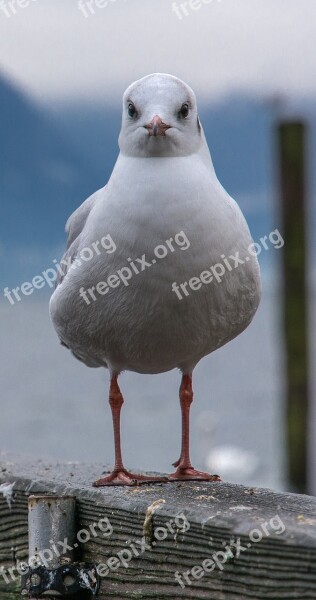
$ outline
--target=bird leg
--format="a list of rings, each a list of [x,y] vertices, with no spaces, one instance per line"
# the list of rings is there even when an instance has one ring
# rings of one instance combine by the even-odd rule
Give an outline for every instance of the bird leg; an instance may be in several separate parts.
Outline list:
[[[192,379],[192,374],[183,374],[180,389],[180,402],[182,417],[182,442],[180,458],[172,465],[178,468],[175,472],[169,475],[168,479],[171,481],[192,480],[220,481],[219,476],[200,471],[198,471],[192,467],[190,459],[189,446],[190,420],[190,408],[193,400]]]
[[[124,401],[117,379],[117,375],[113,375],[111,379],[109,397],[109,403],[111,407],[113,423],[115,454],[115,463],[113,471],[107,476],[95,481],[93,485],[96,487],[111,485],[136,485],[140,483],[159,482],[166,481],[166,478],[135,474],[131,473],[124,468],[121,450],[120,425],[120,415],[122,406]]]

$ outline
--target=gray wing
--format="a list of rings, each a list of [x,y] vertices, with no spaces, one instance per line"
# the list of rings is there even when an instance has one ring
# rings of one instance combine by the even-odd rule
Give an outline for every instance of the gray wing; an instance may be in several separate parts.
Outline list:
[[[97,192],[84,201],[79,208],[75,210],[69,218],[66,223],[65,230],[68,235],[67,244],[67,249],[71,246],[74,241],[80,234],[87,220],[89,214],[96,200]]]
[[[84,201],[79,208],[74,211],[67,221],[65,229],[68,236],[66,250],[60,262],[56,282],[56,286],[62,282],[72,263],[76,258],[79,246],[80,239],[80,235],[85,225],[89,215],[99,196],[99,191],[95,193]]]

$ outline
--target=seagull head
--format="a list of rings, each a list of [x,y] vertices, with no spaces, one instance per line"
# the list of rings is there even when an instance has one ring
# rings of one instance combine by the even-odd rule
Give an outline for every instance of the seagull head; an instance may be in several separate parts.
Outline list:
[[[188,156],[199,151],[204,139],[201,133],[201,127],[197,111],[196,99],[193,90],[185,83],[172,75],[156,73],[147,76],[131,84],[124,93],[123,100],[123,107],[122,126],[119,138],[120,151],[125,155],[136,157],[151,157]]]

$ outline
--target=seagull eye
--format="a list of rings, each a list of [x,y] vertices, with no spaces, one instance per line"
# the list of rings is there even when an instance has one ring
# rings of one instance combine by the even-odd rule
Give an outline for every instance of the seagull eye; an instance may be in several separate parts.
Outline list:
[[[128,114],[130,117],[134,117],[137,113],[136,109],[133,103],[130,102],[128,105]]]
[[[184,118],[186,118],[188,116],[189,112],[189,107],[188,103],[183,103],[185,104],[182,104],[180,111],[181,116]]]

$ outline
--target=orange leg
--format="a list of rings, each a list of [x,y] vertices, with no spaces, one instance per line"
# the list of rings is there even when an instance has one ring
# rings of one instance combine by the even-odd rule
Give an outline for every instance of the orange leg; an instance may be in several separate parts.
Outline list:
[[[177,467],[176,471],[167,477],[171,481],[192,480],[221,481],[219,476],[200,471],[198,471],[192,467],[190,459],[189,443],[190,425],[190,408],[193,400],[192,379],[192,374],[183,374],[180,389],[180,402],[182,417],[182,441],[181,452],[179,460],[175,462],[173,466]]]
[[[113,471],[107,476],[95,481],[93,485],[96,487],[111,485],[136,485],[140,483],[146,483],[167,481],[166,478],[155,477],[136,474],[131,473],[124,468],[121,450],[120,423],[120,416],[121,410],[124,400],[117,381],[117,374],[111,377],[109,398],[112,414],[114,435],[115,455],[115,463]]]

